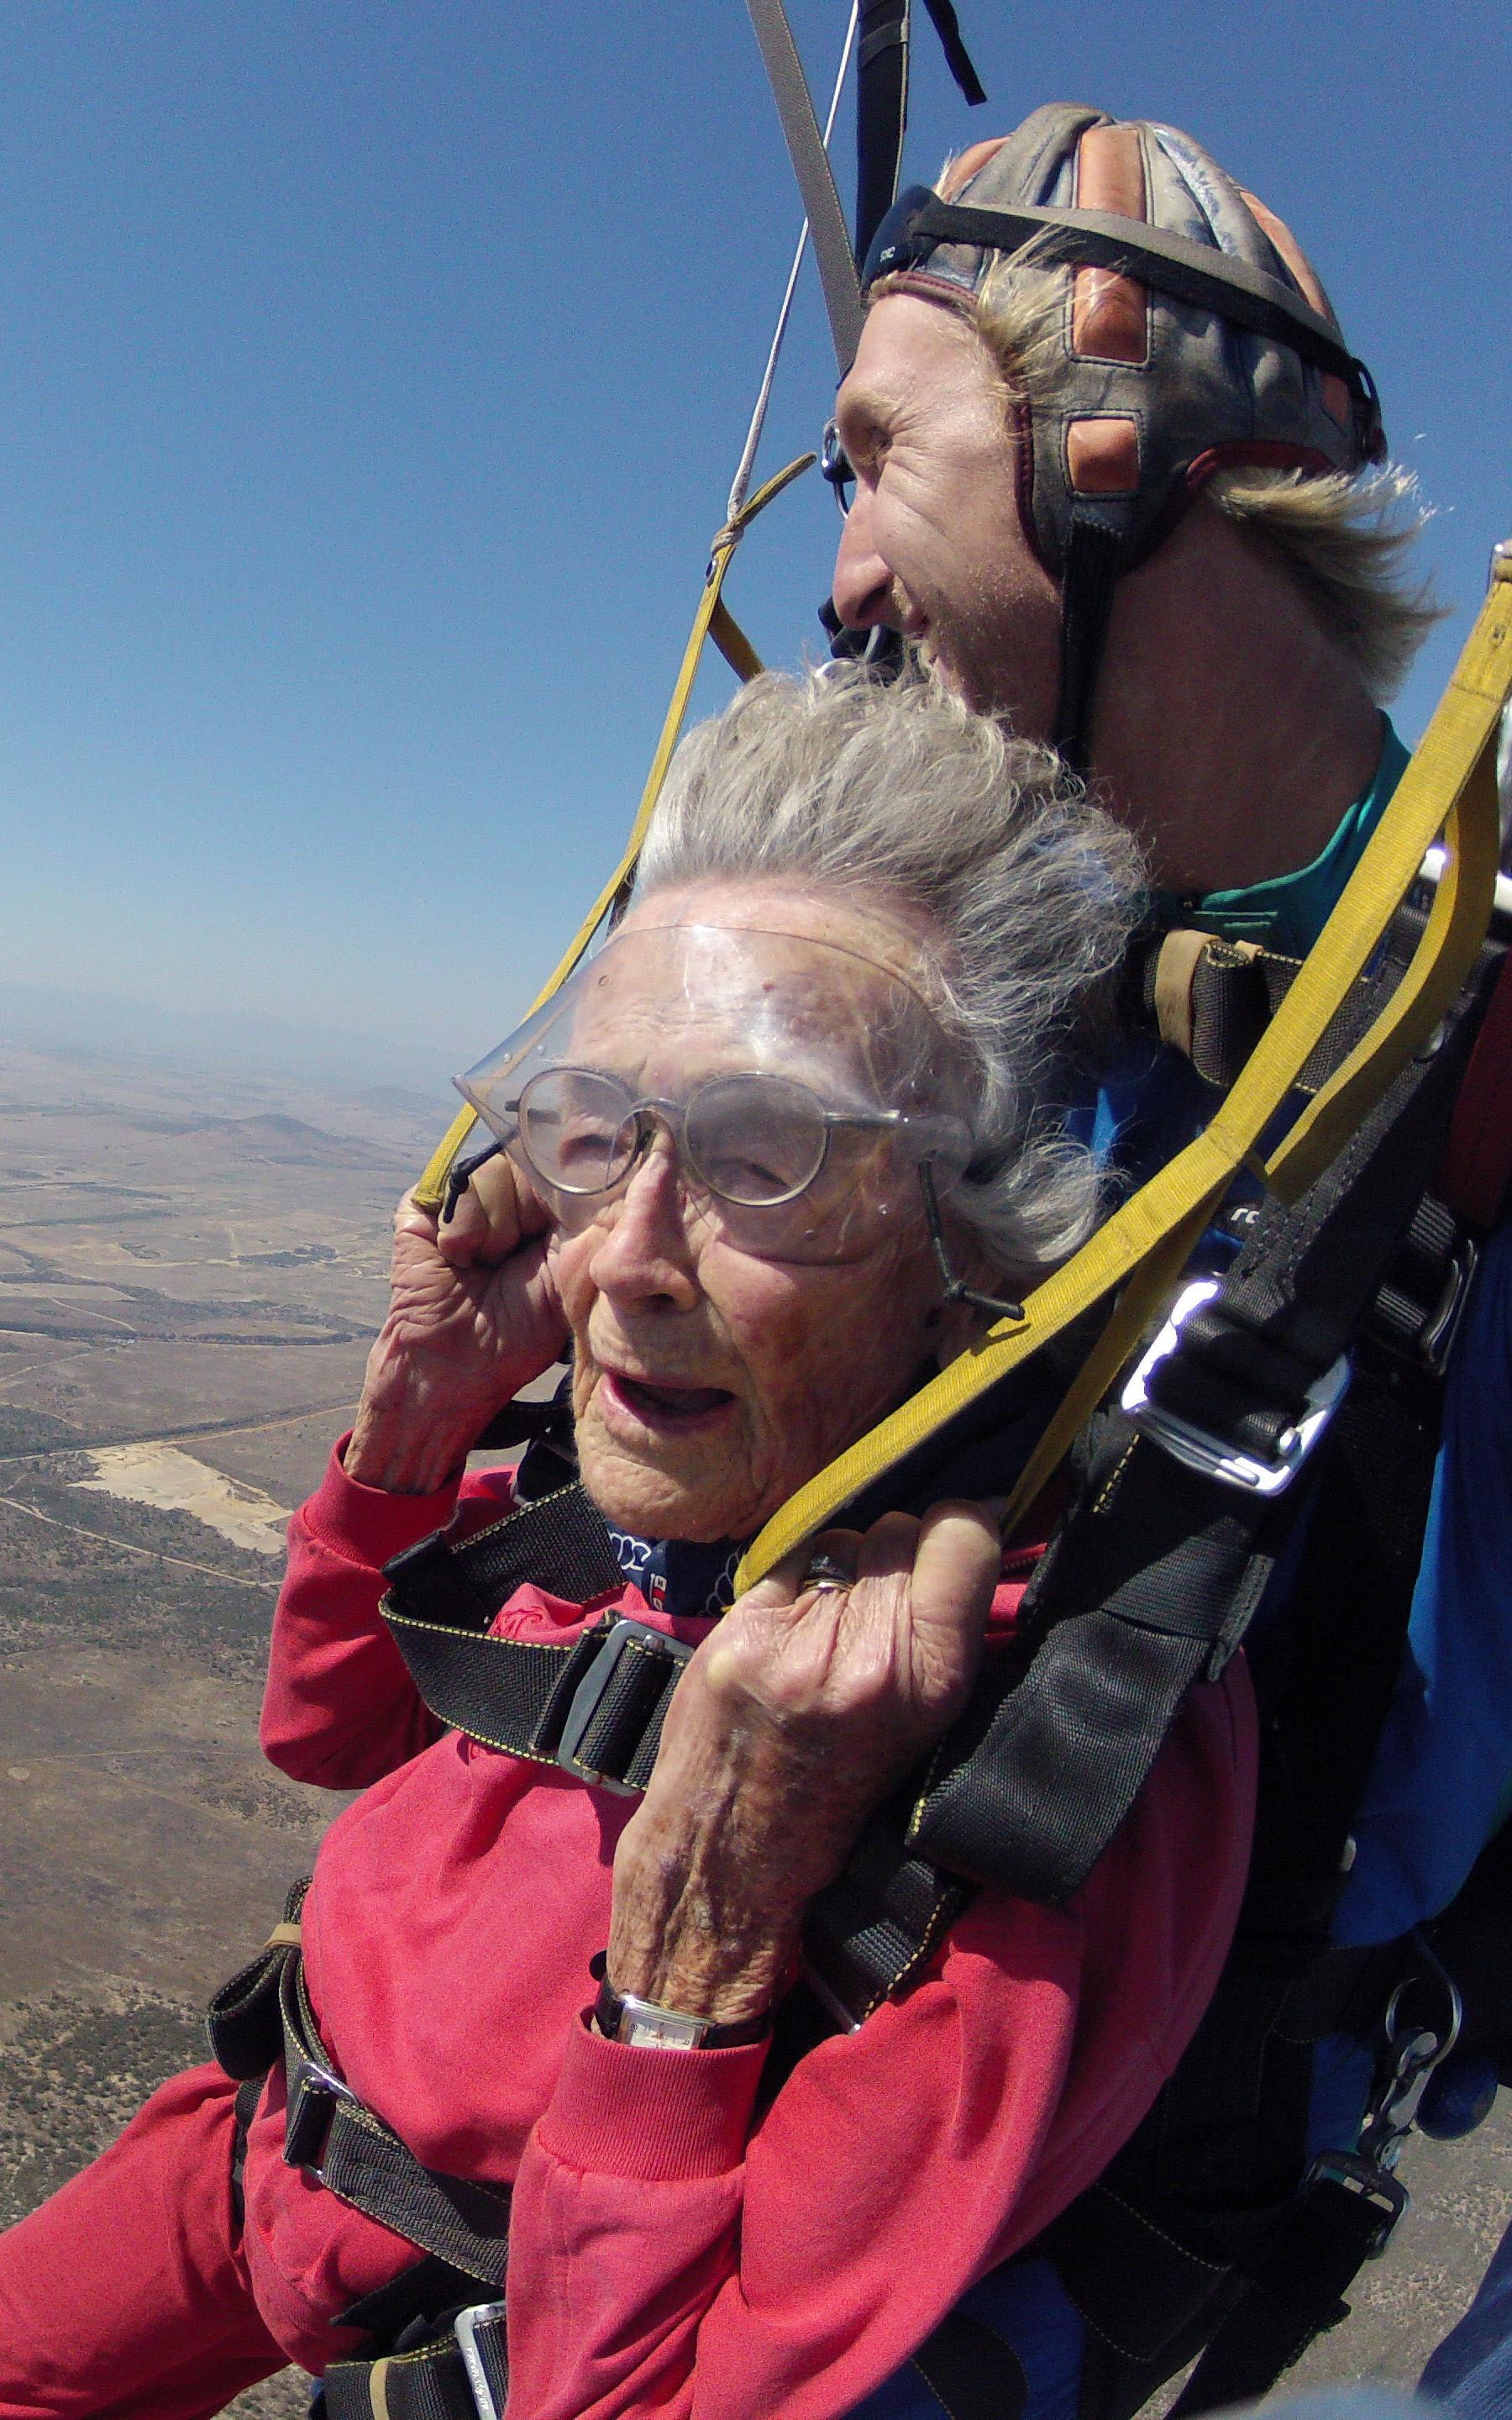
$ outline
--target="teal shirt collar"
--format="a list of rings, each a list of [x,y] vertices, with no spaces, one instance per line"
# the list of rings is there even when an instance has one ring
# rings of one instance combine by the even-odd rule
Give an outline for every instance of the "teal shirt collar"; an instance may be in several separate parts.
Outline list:
[[[1312,947],[1372,836],[1411,757],[1388,719],[1384,717],[1381,752],[1371,783],[1350,805],[1325,848],[1309,866],[1243,889],[1210,892],[1194,905],[1169,893],[1159,894],[1155,903],[1161,919],[1214,932],[1226,939],[1253,941],[1285,955],[1303,956]]]

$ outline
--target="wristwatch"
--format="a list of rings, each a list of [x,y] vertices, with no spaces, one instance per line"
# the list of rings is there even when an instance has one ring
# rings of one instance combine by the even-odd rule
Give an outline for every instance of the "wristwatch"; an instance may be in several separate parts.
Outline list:
[[[600,1983],[593,2019],[594,2029],[605,2039],[633,2046],[661,2049],[714,2049],[748,2045],[764,2038],[771,2022],[767,2014],[732,2024],[719,2024],[627,1993],[618,1994],[606,1979],[601,1954],[592,1962]]]

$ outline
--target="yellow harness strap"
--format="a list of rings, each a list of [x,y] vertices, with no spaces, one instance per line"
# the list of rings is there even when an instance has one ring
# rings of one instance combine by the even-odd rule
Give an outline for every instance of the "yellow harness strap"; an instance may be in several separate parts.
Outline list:
[[[743,681],[755,677],[764,667],[721,599],[721,587],[737,546],[753,519],[817,458],[810,453],[795,458],[761,486],[716,535],[701,598],[637,813],[622,854],[558,966],[531,1006],[532,1016],[561,987],[582,959],[602,922],[628,891],[648,824],[661,791],[685,717],[705,641],[711,636]],[[469,1106],[459,1112],[427,1164],[412,1196],[418,1207],[434,1213],[442,1206],[449,1170],[478,1120]]]
[[[1499,840],[1494,759],[1499,716],[1512,684],[1512,563],[1498,562],[1497,575],[1445,693],[1389,808],[1307,960],[1231,1091],[1205,1131],[1117,1210],[1077,1254],[1029,1295],[1021,1322],[1001,1321],[919,1392],[795,1494],[752,1543],[734,1577],[738,1594],[839,1514],[849,1500],[1104,1296],[1121,1287],[1111,1319],[1024,1470],[1003,1516],[1006,1532],[1017,1525],[1138,1340],[1239,1169],[1247,1164],[1286,1200],[1304,1191],[1409,1059],[1425,1045],[1472,970],[1491,913]],[[1369,1032],[1303,1112],[1268,1161],[1256,1157],[1259,1143],[1351,985],[1365,970],[1441,828],[1448,858],[1428,924],[1404,979]]]

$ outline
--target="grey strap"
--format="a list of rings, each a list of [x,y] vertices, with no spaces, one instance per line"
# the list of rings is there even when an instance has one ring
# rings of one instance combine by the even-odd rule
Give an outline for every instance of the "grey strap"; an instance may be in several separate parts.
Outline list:
[[[858,344],[863,313],[856,262],[841,200],[813,109],[810,94],[781,0],[747,0],[808,220],[841,377],[849,370]]]

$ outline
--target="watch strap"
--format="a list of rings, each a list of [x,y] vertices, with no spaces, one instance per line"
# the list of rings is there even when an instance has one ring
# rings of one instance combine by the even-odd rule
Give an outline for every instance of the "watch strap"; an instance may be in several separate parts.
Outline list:
[[[604,1973],[602,1954],[592,1962],[599,1983],[593,2017],[594,2028],[604,2038],[633,2046],[668,2049],[717,2049],[748,2045],[763,2040],[771,2027],[768,2014],[731,2024],[720,2024],[630,1994],[616,1993]]]

